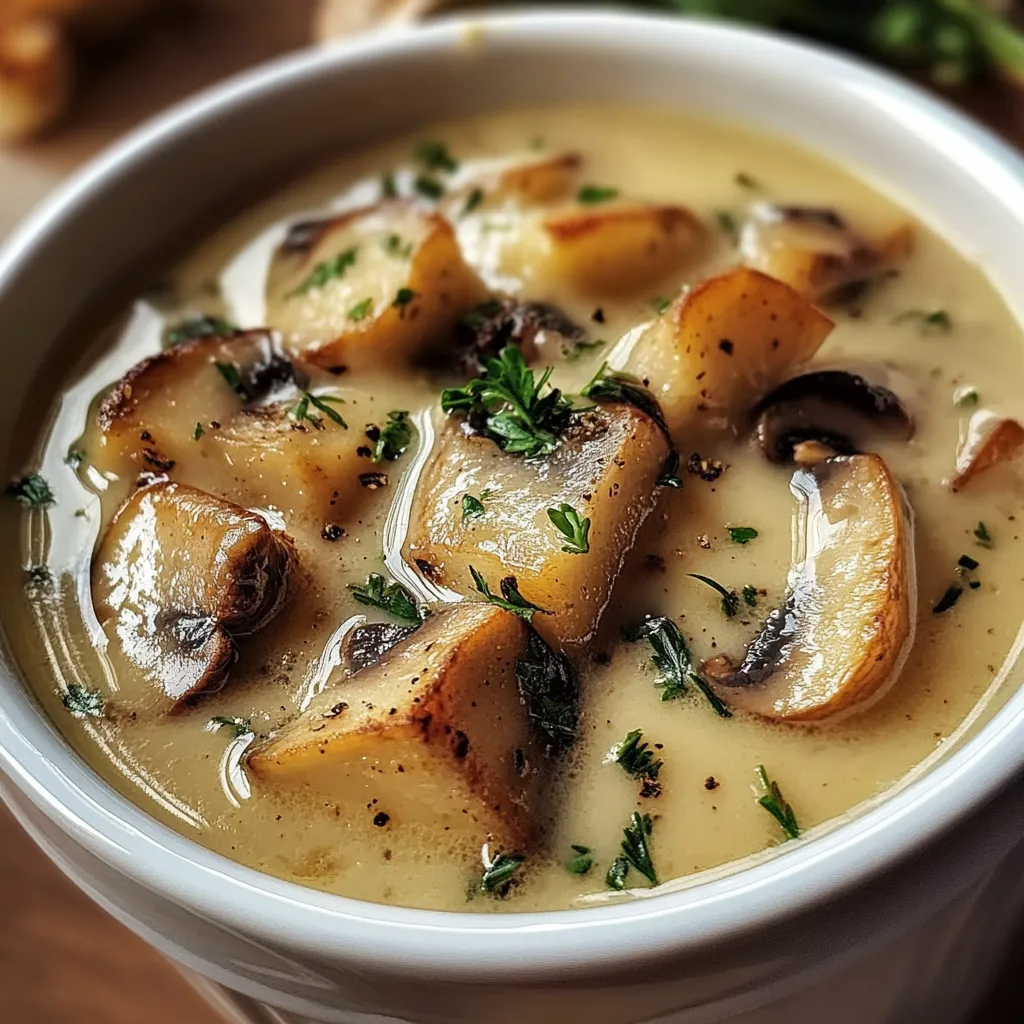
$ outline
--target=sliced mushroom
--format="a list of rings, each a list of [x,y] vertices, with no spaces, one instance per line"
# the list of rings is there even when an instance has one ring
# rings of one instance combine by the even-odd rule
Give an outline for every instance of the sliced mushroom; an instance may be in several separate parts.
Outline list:
[[[905,224],[877,242],[869,242],[853,231],[836,211],[828,208],[781,206],[759,202],[752,207],[750,218],[742,229],[740,243],[741,256],[746,264],[787,283],[812,301],[827,302],[840,299],[851,286],[867,282],[880,272],[892,268],[906,258],[913,244],[912,230]]]
[[[870,449],[872,442],[881,436],[909,440],[914,434],[914,420],[898,396],[887,388],[873,384],[861,375],[841,370],[824,370],[804,374],[786,381],[758,403],[754,410],[756,437],[766,456],[773,462],[807,464],[831,454],[853,454]]]
[[[785,601],[769,615],[738,667],[732,668],[719,658],[708,666],[708,681],[729,705],[771,719],[811,722],[858,709],[882,697],[898,677],[913,643],[916,620],[916,587],[912,515],[901,488],[882,459],[876,455],[835,456],[795,473],[790,487],[798,502],[794,523],[794,556]]]
[[[108,655],[118,679],[117,702],[133,711],[177,711],[223,686],[236,656],[238,639],[261,629],[279,612],[287,596],[295,556],[289,538],[273,530],[259,515],[193,488],[165,482],[140,489],[130,497],[112,521],[97,551],[92,570],[92,590],[96,613],[109,639]]]
[[[989,412],[979,411],[971,417],[956,460],[956,474],[949,484],[954,491],[960,490],[978,476],[999,464],[1013,460],[1024,453],[1024,427],[1017,420],[999,417]]]
[[[341,649],[341,662],[346,671],[353,674],[380,662],[389,651],[414,633],[418,627],[386,622],[364,623],[355,626],[345,637]]]
[[[490,300],[463,317],[456,328],[456,372],[465,377],[475,377],[482,373],[488,360],[496,357],[506,345],[513,344],[520,348],[527,362],[533,362],[543,349],[559,345],[565,352],[586,338],[586,332],[558,307],[551,303],[507,298]],[[446,354],[450,362],[450,350]]]

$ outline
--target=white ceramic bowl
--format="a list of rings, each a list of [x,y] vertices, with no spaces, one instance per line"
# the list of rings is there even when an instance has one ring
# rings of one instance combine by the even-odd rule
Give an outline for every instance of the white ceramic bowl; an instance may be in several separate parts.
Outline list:
[[[544,914],[481,916],[415,911],[330,896],[270,878],[217,856],[152,820],[96,777],[71,751],[9,668],[0,679],[0,754],[6,800],[42,847],[89,894],[173,959],[257,1000],[323,1021],[576,1021],[616,1024],[645,1020],[711,1021],[723,1019],[809,1021],[954,1021],[985,980],[1021,897],[1020,868],[1005,859],[1024,834],[1024,692],[1017,693],[982,732],[925,777],[866,814],[818,839],[788,844],[778,857],[747,870],[675,893],[594,909]],[[91,163],[30,217],[0,253],[0,436],[7,437],[21,397],[54,340],[87,302],[162,245],[289,168],[433,121],[506,107],[583,101],[673,106],[755,125],[823,152],[894,194],[984,265],[1005,294],[1024,296],[1024,163],[991,135],[915,88],[851,60],[767,34],[692,21],[609,14],[540,13],[439,23],[289,57],[237,78],[167,113]]]

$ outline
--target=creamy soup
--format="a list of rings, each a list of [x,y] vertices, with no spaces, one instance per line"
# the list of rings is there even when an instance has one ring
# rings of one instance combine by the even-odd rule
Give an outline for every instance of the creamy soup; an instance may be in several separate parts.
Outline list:
[[[161,280],[93,329],[73,332],[25,402],[6,505],[6,643],[57,726],[94,769],[156,818],[217,852],[278,877],[348,896],[424,908],[519,911],[577,907],[694,882],[808,841],[927,769],[999,703],[1024,601],[1015,517],[1023,493],[1012,460],[1024,444],[1020,326],[982,271],[903,209],[834,165],[773,139],[669,113],[603,109],[517,112],[435,128],[323,167],[203,237]]]

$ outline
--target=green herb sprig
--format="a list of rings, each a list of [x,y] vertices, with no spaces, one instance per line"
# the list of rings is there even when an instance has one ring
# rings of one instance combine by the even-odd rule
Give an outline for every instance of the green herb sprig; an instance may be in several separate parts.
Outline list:
[[[394,461],[401,457],[408,448],[412,440],[413,428],[407,411],[395,410],[389,412],[387,422],[380,428],[373,447],[371,457],[373,462]]]
[[[238,326],[223,318],[215,316],[198,316],[184,319],[176,324],[165,329],[161,341],[161,347],[166,349],[201,338],[232,335],[238,332]]]
[[[388,583],[387,579],[380,574],[371,573],[363,585],[349,584],[348,588],[356,601],[364,605],[380,608],[395,619],[417,626],[422,622],[424,616],[415,599],[403,585],[397,582]]]
[[[604,362],[592,379],[581,391],[582,397],[632,405],[647,415],[668,435],[668,429],[661,408],[657,400],[638,378],[626,373],[610,370]]]
[[[34,509],[45,509],[55,504],[55,496],[50,486],[44,477],[37,473],[33,472],[10,482],[5,489],[5,494],[22,504]]]
[[[732,618],[737,614],[739,607],[739,597],[735,591],[731,591],[710,577],[701,574],[691,573],[688,576],[701,582],[713,589],[721,596],[721,608],[724,615],[728,618]]]
[[[530,720],[548,737],[550,753],[560,753],[575,744],[578,728],[578,695],[576,681],[571,664],[566,656],[552,650],[535,630],[531,629],[527,639],[526,651],[515,662],[515,676]]]
[[[583,517],[569,504],[563,502],[557,507],[547,509],[547,517],[565,539],[562,550],[571,554],[586,554],[590,552],[589,533],[592,520],[588,517]]]
[[[779,824],[787,839],[797,839],[801,832],[793,809],[784,798],[778,784],[769,778],[764,765],[760,765],[755,769],[761,793],[757,801]]]
[[[217,732],[223,729],[229,730],[231,734],[235,738],[251,734],[253,730],[249,719],[236,716],[214,716],[207,722],[206,731],[211,732]]]
[[[482,574],[471,565],[469,568],[477,591],[483,595],[486,601],[531,623],[535,613],[548,614],[552,613],[526,600],[518,590],[517,582],[515,576],[509,576],[501,579],[499,586],[502,596],[495,595],[490,589]]]
[[[341,416],[329,403],[344,404],[344,399],[336,396],[326,395],[317,396],[309,392],[303,392],[302,396],[288,415],[299,424],[304,420],[309,421],[318,430],[324,429],[323,418],[310,411],[310,405],[317,409],[333,422],[342,428],[347,430],[347,424]]]
[[[480,890],[486,894],[504,897],[508,893],[514,875],[519,871],[526,859],[524,855],[498,853],[491,859],[485,861],[484,868],[480,881]]]
[[[572,843],[571,848],[575,854],[564,866],[570,875],[581,876],[585,875],[593,868],[594,860],[590,848]]]
[[[317,264],[310,273],[297,287],[287,294],[287,298],[304,295],[315,289],[323,287],[332,281],[342,279],[348,270],[356,263],[358,248],[353,247],[339,253],[328,259]]]
[[[71,683],[61,697],[62,703],[66,710],[77,718],[99,717],[103,715],[105,704],[104,698],[100,691],[88,688],[76,683]]]
[[[649,841],[653,826],[651,816],[634,811],[631,815],[630,824],[623,830],[622,853],[631,866],[647,879],[655,887],[660,883],[653,861]]]
[[[642,783],[641,796],[647,797],[658,796],[661,792],[661,786],[658,779],[663,763],[642,739],[643,731],[638,729],[628,732],[624,739],[614,746],[610,752],[610,757],[623,768],[627,775]]]

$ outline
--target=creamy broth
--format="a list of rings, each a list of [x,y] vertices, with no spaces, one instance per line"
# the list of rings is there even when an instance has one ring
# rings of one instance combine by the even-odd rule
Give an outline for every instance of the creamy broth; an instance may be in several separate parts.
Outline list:
[[[665,885],[684,885],[783,849],[786,835],[759,801],[758,765],[779,785],[807,840],[931,765],[1000,701],[1024,602],[1016,518],[1024,491],[1011,463],[1000,463],[953,490],[957,453],[983,413],[1024,420],[1019,324],[981,270],[887,198],[817,156],[745,131],[661,112],[575,109],[519,112],[443,126],[325,166],[221,226],[169,270],[167,284],[135,299],[91,342],[81,331],[70,337],[25,404],[11,474],[41,473],[56,497],[45,512],[6,502],[8,596],[4,622],[9,648],[56,725],[91,766],[155,817],[211,849],[270,874],[335,893],[409,906],[474,911],[559,909],[624,897],[607,880],[634,810],[651,815],[650,856]],[[306,487],[276,489],[271,467],[222,452],[233,414],[191,415],[198,391],[168,378],[160,415],[191,435],[174,456],[104,464],[98,396],[163,343],[167,329],[196,314],[299,334],[289,302],[311,309],[330,280],[309,284],[310,263],[265,298],[268,267],[292,224],[375,204],[388,171],[401,194],[414,193],[417,173],[438,182],[472,281],[443,284],[466,313],[493,293],[552,303],[585,331],[585,343],[546,338],[529,362],[566,392],[576,394],[607,360],[632,370],[645,326],[675,317],[682,290],[738,264],[738,235],[753,208],[835,210],[864,240],[890,237],[912,224],[912,250],[871,265],[842,296],[816,297],[836,326],[808,363],[796,359],[784,379],[819,368],[846,368],[893,389],[914,418],[913,437],[879,436],[871,444],[905,490],[914,520],[916,635],[894,685],[832,716],[805,722],[773,721],[740,709],[722,718],[693,684],[677,699],[664,700],[649,641],[624,641],[622,628],[664,615],[679,626],[697,665],[726,653],[736,662],[786,594],[793,544],[793,467],[766,460],[741,416],[726,429],[677,425],[664,392],[683,487],[646,487],[636,519],[652,507],[616,575],[596,632],[585,608],[533,620],[554,649],[561,639],[579,680],[579,718],[575,745],[545,760],[527,841],[496,843],[482,819],[476,833],[441,823],[429,806],[400,813],[338,791],[340,776],[321,765],[284,777],[258,770],[259,751],[309,706],[336,706],[373,667],[347,680],[342,643],[361,620],[393,622],[382,610],[355,601],[351,588],[375,572],[404,585],[423,604],[457,594],[416,565],[429,481],[452,420],[437,405],[442,387],[463,385],[470,374],[425,367],[379,344],[338,366],[318,355],[301,390],[286,381],[280,393],[313,453]],[[237,502],[292,538],[294,563],[286,604],[251,636],[242,634],[224,686],[184,708],[151,704],[148,685],[100,623],[90,568],[116,512],[134,491],[140,470]],[[546,260],[524,222],[546,213],[601,214],[628,201],[685,206],[701,222],[684,253],[613,263],[594,285]],[[580,166],[566,165],[567,196],[502,198],[495,160],[517,167],[578,153]],[[378,462],[348,449],[378,444],[365,425],[385,426],[392,410],[407,410],[413,433],[402,456]],[[608,754],[634,729],[662,764],[649,794]],[[490,839],[488,854],[524,854],[509,886],[481,892],[481,846]],[[374,311],[397,297],[387,250],[372,272]],[[422,140],[440,140],[460,166],[428,168],[414,153]],[[314,498],[337,464],[349,475],[325,509]],[[486,472],[466,457],[461,489],[479,499]],[[480,522],[518,513],[499,496],[483,497]],[[688,574],[704,575],[733,592],[738,611],[727,618],[718,593]],[[216,402],[235,401],[229,381],[210,374],[202,383]],[[524,534],[528,550],[557,552],[564,536]],[[605,543],[596,525],[592,550],[560,562],[575,574]],[[650,891],[635,863],[625,878],[626,893]],[[641,456],[661,461],[662,434],[653,429]],[[360,323],[360,308],[361,292],[345,298],[348,321]],[[343,399],[298,409],[304,392]],[[952,585],[962,591],[947,612],[934,609]],[[480,438],[491,458],[525,461]],[[753,539],[731,538],[729,526],[756,528]],[[334,262],[334,278],[368,281]],[[480,601],[464,572],[455,589]],[[484,572],[495,594],[501,574]]]

